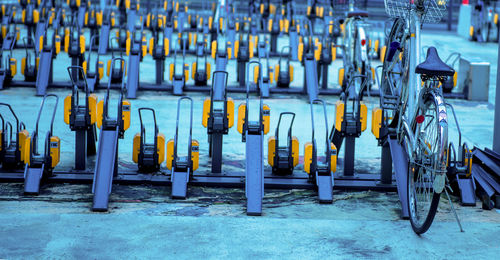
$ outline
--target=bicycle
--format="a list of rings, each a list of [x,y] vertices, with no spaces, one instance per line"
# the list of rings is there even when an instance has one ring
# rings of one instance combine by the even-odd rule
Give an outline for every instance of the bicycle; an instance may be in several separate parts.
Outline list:
[[[435,47],[428,48],[425,61],[420,64],[420,30],[423,23],[438,23],[446,9],[446,0],[385,0],[385,7],[387,14],[395,19],[387,41],[391,45],[386,50],[382,71],[382,78],[380,90],[380,100],[383,111],[383,123],[389,128],[390,132],[396,133],[399,143],[405,148],[409,158],[408,171],[407,194],[410,220],[413,231],[418,234],[426,232],[431,225],[435,216],[440,198],[445,186],[448,148],[448,128],[446,104],[439,86],[449,77],[454,74],[454,70],[442,61],[439,57]]]
[[[344,91],[350,81],[350,75],[359,74],[365,76],[363,83],[365,80],[368,86],[366,90],[370,90],[374,79],[374,71],[371,66],[371,60],[369,44],[370,40],[366,29],[369,25],[366,20],[368,16],[368,12],[360,10],[354,9],[354,0],[348,0],[348,7],[347,18],[344,23],[343,43],[345,47],[346,63],[343,74],[341,71],[339,74],[339,83]]]

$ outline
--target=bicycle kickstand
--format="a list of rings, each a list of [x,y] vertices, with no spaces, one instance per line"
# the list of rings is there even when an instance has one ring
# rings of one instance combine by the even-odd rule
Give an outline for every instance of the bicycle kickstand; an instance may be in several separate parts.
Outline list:
[[[462,227],[461,223],[454,207],[450,197],[446,188],[445,186],[444,192],[445,191],[448,201],[450,205],[455,218],[460,229],[460,232],[464,232],[463,228]]]

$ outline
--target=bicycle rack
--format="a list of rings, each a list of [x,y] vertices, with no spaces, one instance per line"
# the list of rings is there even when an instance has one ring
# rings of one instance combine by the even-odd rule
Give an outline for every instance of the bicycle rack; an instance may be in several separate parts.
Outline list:
[[[290,51],[292,60],[294,61],[298,61],[299,60],[298,56],[299,50],[299,39],[297,30],[295,26],[291,26],[289,29],[289,45],[291,49]]]
[[[125,62],[123,58],[123,54],[120,50],[120,54],[119,58],[115,57],[115,52],[112,46],[113,39],[114,40],[115,40],[117,44],[118,50],[119,48],[120,42],[119,38],[115,37],[111,37],[110,43],[111,55],[111,59],[108,60],[107,65],[107,75],[111,82],[110,83],[122,83],[124,78],[121,76],[126,76],[127,72],[125,66]],[[122,62],[118,68],[115,68],[114,64],[111,62],[116,59],[121,60]],[[108,84],[109,85],[109,81]]]
[[[318,198],[320,203],[333,203],[333,196],[334,178],[333,174],[336,170],[337,153],[337,149],[334,144],[330,140],[328,136],[328,123],[325,103],[321,100],[317,99],[315,100],[311,100],[310,104],[311,110],[311,115],[312,135],[311,142],[307,142],[304,147],[304,171],[308,173],[310,182],[315,183],[318,193]],[[326,147],[325,154],[325,160],[323,163],[319,160],[317,152],[317,144],[315,136],[315,130],[313,104],[318,103],[323,106],[324,119],[325,123],[325,143]]]
[[[356,75],[351,77],[351,81],[349,83],[345,92],[341,96],[341,100],[336,103],[336,121],[330,133],[330,140],[334,143],[336,148],[340,149],[345,138],[344,165],[344,176],[354,176],[355,148],[355,141],[367,127],[367,107],[362,101],[363,94],[366,87],[365,75]],[[358,92],[356,88],[356,79],[361,79],[361,86]],[[348,101],[352,101],[352,108],[349,109]]]
[[[254,82],[259,90],[260,94],[263,98],[265,98],[269,97],[269,93],[270,85],[273,84],[274,76],[273,68],[270,66],[269,59],[269,55],[270,54],[266,53],[266,60],[267,66],[263,67],[259,66],[258,67],[254,67]],[[259,56],[259,63],[262,64],[260,60],[262,59]]]
[[[242,134],[242,141],[245,142],[246,148],[245,171],[245,192],[247,200],[247,215],[262,215],[262,201],[264,193],[264,168],[263,139],[265,134],[269,131],[270,113],[270,107],[264,104],[261,96],[259,99],[259,117],[258,121],[250,121],[249,116],[249,104],[250,86],[248,78],[249,70],[251,65],[254,64],[261,66],[260,62],[252,61],[247,64],[247,73],[246,102],[239,105],[238,110],[238,132]]]
[[[41,181],[45,179],[52,174],[53,168],[59,163],[60,157],[60,141],[59,137],[53,135],[53,125],[58,103],[58,97],[53,94],[48,94],[43,97],[35,126],[35,130],[32,135],[29,156],[24,172],[24,194],[38,195],[40,188]],[[38,132],[40,118],[44,107],[45,102],[48,97],[52,97],[55,98],[55,103],[51,118],[49,131],[46,133],[46,137],[44,143],[44,153],[39,153],[37,145],[39,130]]]
[[[292,81],[293,83],[294,67],[290,63],[291,57],[292,59],[291,52],[291,47],[289,46],[284,46],[281,51],[282,55],[281,53],[278,63],[275,68],[275,80],[278,88],[289,88],[291,83]],[[288,54],[288,58],[286,62],[286,66],[282,66],[282,59],[284,55],[284,51],[288,48],[289,52]]]
[[[110,90],[113,78],[109,77],[105,98],[97,103],[97,126],[100,130],[97,153],[95,168],[93,178],[92,192],[94,195],[92,207],[93,211],[108,211],[109,195],[112,189],[113,177],[118,175],[118,147],[119,139],[123,139],[125,131],[130,127],[130,121],[131,105],[129,101],[123,99],[126,92],[125,81],[122,82],[117,107],[117,116],[114,118],[109,116],[109,108]],[[111,66],[110,70],[113,71],[117,60],[123,68],[125,61],[123,58],[113,58],[110,62]],[[125,70],[121,77],[125,78]]]
[[[73,86],[72,91],[64,100],[64,122],[69,125],[71,130],[75,132],[75,170],[85,170],[86,168],[87,156],[96,154],[96,149],[97,135],[95,122],[97,118],[97,96],[94,94],[90,94],[90,90],[88,86],[85,74],[83,68],[78,66],[71,66],[67,68]],[[80,106],[79,90],[77,81],[80,76],[84,79],[83,90],[85,94],[84,99],[84,104]],[[77,70],[78,74],[74,78],[73,70]]]
[[[91,5],[89,1],[89,6],[85,13],[84,20],[84,24],[86,27],[90,29],[90,37],[97,36],[99,35],[98,30],[98,28],[101,26],[100,21],[102,24],[102,13],[97,6],[98,5]],[[97,42],[101,39],[97,38]],[[98,16],[101,16],[99,20]]]
[[[197,86],[207,86],[207,82],[211,77],[211,65],[207,60],[206,48],[206,44],[205,41],[201,41],[196,43],[196,60],[193,64],[191,68],[192,68],[192,78],[195,82],[196,87]],[[204,63],[200,63],[199,60],[200,57],[204,58]]]
[[[3,45],[1,50],[0,48],[0,90],[4,88],[4,85],[6,85],[10,83],[15,75],[16,75],[17,69],[17,61],[12,55],[12,50],[14,46],[15,42],[15,40],[13,40],[8,47],[4,45]],[[5,51],[10,53],[6,55],[5,59],[1,59],[3,58],[3,54]]]
[[[245,34],[240,34],[239,41],[235,41],[235,55],[237,59],[237,69],[236,67],[237,79],[240,87],[246,87],[247,82],[246,84],[245,79],[248,77],[245,73],[247,64],[252,57],[253,59],[253,41],[250,41],[249,34],[246,34],[246,39],[244,38]]]
[[[140,70],[140,63],[144,57],[147,53],[147,45],[143,30],[144,30],[144,24],[142,21],[139,29],[134,24],[134,30],[130,32],[130,37],[127,38],[126,47],[126,53],[129,57],[128,61],[127,90],[127,99],[133,99],[137,97],[137,91],[140,86],[139,82]],[[143,17],[141,15],[141,22]]]
[[[138,164],[139,172],[156,172],[160,170],[160,166],[165,159],[165,136],[161,133],[159,131],[156,119],[156,114],[154,109],[150,108],[143,108],[138,109],[139,118],[140,122],[140,132],[135,135],[133,139],[133,161]],[[146,136],[146,129],[143,123],[143,111],[150,111],[154,122],[153,143],[147,143]]]
[[[185,58],[185,48],[183,48],[182,61],[182,72],[181,70],[180,74],[176,68],[177,62],[177,49],[175,49],[174,54],[174,62],[170,64],[170,80],[172,81],[173,93],[175,95],[182,95],[183,93],[183,89],[185,86],[186,82],[189,78],[189,69],[188,65],[184,62]]]
[[[395,93],[384,93],[383,88],[379,87],[380,91],[380,107],[372,109],[372,132],[378,141],[378,145],[381,146],[381,162],[380,185],[388,185],[392,184],[392,177],[393,165],[396,181],[398,194],[401,205],[401,218],[405,219],[409,218],[408,198],[407,197],[408,191],[407,189],[409,156],[404,144],[399,143],[396,134],[395,126],[387,124],[387,110],[396,110],[399,104],[399,100]],[[396,53],[391,51],[396,49],[395,44],[390,44],[392,45],[388,51],[390,53],[384,58],[391,59]],[[377,85],[381,87],[381,81],[378,76],[377,71],[381,69],[384,65],[379,65],[375,70],[375,77],[377,81]]]
[[[455,179],[458,185],[458,188],[460,192],[461,204],[465,206],[476,206],[475,193],[476,188],[474,182],[474,178],[471,174],[471,170],[472,154],[467,144],[462,142],[462,137],[460,127],[453,106],[448,103],[444,103],[447,108],[451,109],[454,119],[459,136],[458,145],[459,149],[458,157],[453,142],[449,142],[447,164],[447,175],[449,179]]]
[[[337,50],[336,51],[337,45],[331,41],[329,37],[324,36],[322,40],[322,50],[318,62],[318,78],[321,82],[321,89],[328,89],[328,82],[329,66],[332,62],[336,60]]]
[[[299,44],[299,49],[298,57],[304,67],[304,93],[307,93],[310,101],[317,99],[319,94],[319,83],[318,76],[320,75],[318,72],[318,61],[320,58],[321,49],[322,49],[321,43],[316,43],[313,41],[314,35],[312,30],[312,26],[310,21],[308,21],[309,32],[309,36],[307,36],[306,40]]]
[[[37,48],[33,48],[33,54],[29,52],[28,50],[29,48],[29,42],[34,42],[32,38],[30,37],[28,38],[24,37],[23,40],[25,46],[26,56],[22,58],[21,63],[21,72],[24,76],[25,77],[25,81],[30,82],[36,82],[37,73],[38,67],[37,65],[39,61],[39,55],[36,49]],[[26,39],[32,39],[27,41],[26,40]]]
[[[53,73],[53,61],[56,55],[60,52],[61,40],[60,36],[57,35],[58,29],[58,25],[61,18],[61,13],[60,9],[57,13],[55,21],[53,21],[53,31],[54,31],[51,44],[49,46],[47,32],[48,34],[48,27],[50,19],[48,19],[44,22],[40,21],[38,25],[43,24],[43,29],[40,36],[36,39],[38,51],[40,55],[36,81],[36,96],[45,96],[47,88],[50,83],[52,83]],[[37,28],[37,36],[39,33],[38,26]]]
[[[87,1],[83,0],[84,1],[78,0],[69,0],[67,3],[70,8],[72,11],[72,13],[76,14],[76,19],[74,20],[77,24],[79,28],[83,28],[85,24],[86,9],[86,5]]]
[[[22,11],[22,22],[27,28],[27,33],[25,37],[29,38],[28,39],[28,43],[24,42],[25,48],[26,48],[30,47],[34,45],[33,39],[31,38],[35,31],[36,25],[39,22],[40,16],[39,10],[36,7],[34,2],[25,0],[24,0],[19,1],[19,2],[23,10]]]
[[[227,83],[228,73],[224,71],[215,71],[212,81],[212,88],[210,94],[210,98],[205,99],[203,106],[203,119],[202,124],[207,130],[209,146],[209,156],[212,157],[211,165],[212,169],[212,173],[222,173],[222,157],[223,135],[228,134],[229,129],[234,125],[234,101],[227,97]],[[224,85],[215,84],[214,80],[219,73],[225,75]],[[222,102],[224,104],[220,109],[220,105],[216,107],[215,105]]]
[[[283,20],[279,19],[278,15],[273,15],[273,17],[268,20],[268,24],[267,28],[269,33],[270,33],[270,50],[268,50],[272,53],[276,53],[278,50],[277,46],[278,38],[278,37],[282,30],[283,26]],[[280,27],[280,23],[281,21],[281,25]]]
[[[155,72],[156,84],[161,85],[164,80],[165,64],[165,60],[168,55],[169,57],[170,49],[170,39],[166,37],[166,29],[162,30],[154,31],[153,35],[150,39],[149,44],[149,53],[155,61]],[[158,18],[152,21],[157,21],[158,23],[163,24],[164,19],[157,20]]]
[[[104,55],[107,53],[109,46],[110,32],[112,27],[114,23],[114,17],[112,17],[112,11],[108,9],[109,10],[105,9],[100,13],[101,19],[101,23],[99,35],[99,39],[98,54],[100,55]]]
[[[85,37],[83,31],[83,25],[81,28],[77,20],[79,19],[73,18],[73,21],[71,27],[65,29],[64,44],[64,50],[68,55],[71,59],[72,66],[77,66],[84,67],[83,63],[85,58]],[[73,71],[74,75],[73,73],[72,77],[75,78],[82,76],[78,74],[77,71]],[[89,51],[92,52],[91,48]],[[75,16],[78,14],[74,14]],[[92,42],[91,45],[92,48]]]
[[[187,185],[193,174],[198,168],[199,152],[199,142],[192,138],[193,105],[192,99],[188,97],[182,97],[178,99],[177,110],[177,115],[175,137],[167,142],[167,167],[171,172],[172,191],[171,195],[173,199],[185,199],[187,196]],[[180,106],[182,100],[188,100],[190,103],[190,122],[188,138],[188,145],[187,156],[178,156],[178,151],[177,146],[178,146]]]
[[[87,59],[83,61],[82,65],[87,82],[87,86],[90,92],[94,92],[97,85],[98,86],[100,81],[104,76],[104,62],[100,60],[100,56],[98,50],[96,52],[96,60],[92,67],[91,65],[92,61],[92,56],[91,55],[93,51],[92,47],[96,45],[95,42],[98,36],[94,35],[91,39],[90,46],[88,54]]]
[[[31,137],[25,127],[24,123],[20,121],[11,106],[6,103],[0,103],[0,107],[7,107],[15,121],[15,128],[13,127],[11,122],[10,122],[0,114],[1,125],[0,136],[0,162],[3,169],[9,169],[24,168],[25,164],[29,158],[30,146]]]
[[[292,129],[295,117],[295,113],[291,112],[281,112],[280,115],[277,126],[274,136],[269,137],[268,142],[268,163],[272,168],[272,173],[279,175],[289,175],[293,174],[294,167],[298,164],[299,160],[299,141],[296,136],[292,136]],[[291,116],[291,121],[289,126],[287,135],[286,144],[280,146],[280,129],[282,117],[286,115]]]
[[[14,23],[13,23],[15,11],[14,7],[13,7],[9,10],[8,10],[5,16],[3,16],[1,28],[1,38],[2,48],[3,50],[7,50],[11,48],[15,43],[17,37],[16,36],[16,32]]]

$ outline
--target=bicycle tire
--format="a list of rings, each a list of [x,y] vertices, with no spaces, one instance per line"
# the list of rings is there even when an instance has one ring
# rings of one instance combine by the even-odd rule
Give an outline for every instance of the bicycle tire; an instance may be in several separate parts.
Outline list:
[[[442,143],[447,143],[447,121],[446,110],[442,96],[439,94],[433,94],[427,90],[421,97],[422,103],[419,102],[419,115],[425,115],[426,120],[420,124],[423,126],[430,126],[435,125],[437,142],[434,145],[426,140],[422,143],[428,146],[432,153],[430,154],[424,149],[419,150],[419,144],[415,149],[415,157],[417,161],[419,157],[418,152],[429,155],[426,157],[437,157],[432,166],[435,171],[437,166],[442,171],[446,169],[446,159],[445,152],[447,145]],[[429,176],[414,175],[414,173],[422,174],[422,171],[427,171],[428,168],[422,167],[423,163],[410,162],[408,169],[408,182],[407,191],[408,207],[411,225],[414,232],[419,235],[424,233],[429,229],[432,224],[436,214],[441,192],[436,193],[433,188],[436,172],[431,172],[430,178],[431,184],[424,182],[418,184],[426,190],[426,184],[433,189],[427,191],[427,196],[432,196],[428,204],[423,207],[429,206],[427,212],[420,217],[417,212],[420,202],[415,201],[417,196],[415,190],[416,188],[415,179],[422,180]],[[434,122],[433,121],[426,123],[428,110],[433,113],[433,119],[439,119]],[[432,131],[427,131],[426,135],[432,135]],[[415,131],[417,126],[416,125],[411,129]],[[437,147],[437,151],[432,148]],[[419,129],[415,132],[420,132]],[[424,197],[426,192],[424,191]]]

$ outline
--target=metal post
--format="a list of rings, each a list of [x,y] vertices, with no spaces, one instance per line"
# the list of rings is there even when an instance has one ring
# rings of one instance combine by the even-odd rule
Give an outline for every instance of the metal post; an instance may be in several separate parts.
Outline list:
[[[271,38],[271,52],[276,53],[277,51],[277,42],[278,34],[272,33]]]
[[[495,110],[493,134],[493,150],[498,153],[500,153],[500,43],[499,45],[498,57],[497,66],[497,74],[496,91],[495,106]],[[499,43],[500,41],[500,36],[499,38]]]
[[[323,66],[322,71],[323,69],[322,76],[322,87],[323,89],[327,89],[328,87],[328,64],[324,63],[326,64],[323,64]]]
[[[50,66],[49,75],[48,84],[52,83],[53,81],[53,71],[54,63],[53,65],[54,58],[51,53],[50,60],[47,61],[49,62],[48,66]],[[46,89],[48,86],[48,85],[46,86],[44,91],[46,91]]]
[[[246,75],[245,67],[245,63],[243,62],[238,61],[237,66],[238,71],[237,74],[240,87],[245,87],[245,79]]]
[[[156,83],[157,85],[161,85],[164,79],[164,60],[162,59],[157,59],[156,62]]]
[[[345,150],[344,155],[345,153],[344,160],[344,176],[354,176],[354,170],[355,150],[355,137],[353,136],[346,136],[345,141]]]
[[[96,154],[97,149],[96,145],[97,137],[96,139],[97,133],[96,135],[96,130],[95,126],[93,127],[92,127],[86,131],[87,137],[87,147],[86,145],[87,152],[87,156],[97,155]]]
[[[80,74],[79,76],[79,71],[77,70],[71,70],[72,74],[72,78],[74,79],[78,79],[82,76]],[[72,63],[72,66],[80,66],[79,61],[77,57],[72,57],[71,59]]]
[[[85,170],[86,168],[87,145],[87,132],[84,130],[77,130],[75,136],[75,170]]]
[[[222,134],[220,133],[213,133],[215,134],[211,134],[211,146],[212,152],[211,150],[212,162],[212,173],[221,173],[222,151]]]
[[[381,162],[381,178],[380,180],[382,184],[391,184],[392,182],[392,160],[390,147],[387,141],[382,145]]]

